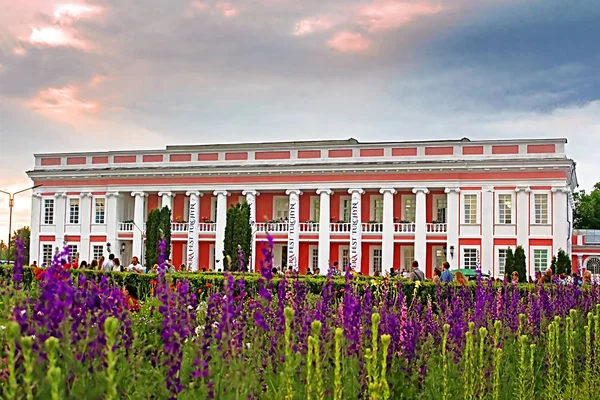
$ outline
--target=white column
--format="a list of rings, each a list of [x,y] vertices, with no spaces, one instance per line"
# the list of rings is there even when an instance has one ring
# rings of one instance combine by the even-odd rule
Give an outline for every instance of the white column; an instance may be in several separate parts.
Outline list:
[[[225,259],[223,253],[224,249],[224,245],[227,211],[227,196],[230,194],[224,190],[213,191],[215,196],[217,196],[217,211],[215,249],[215,266],[217,270],[220,269],[224,271],[226,267]]]
[[[252,230],[251,253],[248,258],[249,264],[247,267],[249,272],[255,271],[256,249],[256,197],[260,194],[256,191],[252,190],[246,190],[241,193],[246,197],[246,201],[249,207],[250,215],[250,223]]]
[[[318,253],[318,267],[322,275],[327,275],[329,267],[330,261],[330,195],[334,193],[329,189],[320,189],[315,192],[320,196],[319,208],[320,206],[319,217],[319,230]],[[347,266],[342,265],[342,268],[346,268]]]
[[[444,189],[447,196],[446,222],[447,226],[447,239],[446,250],[447,258],[450,264],[451,268],[459,268],[459,247],[458,245],[460,220],[459,203],[459,196],[460,190],[457,186]]]
[[[143,251],[143,242],[142,244],[143,236],[144,224],[145,200],[146,194],[143,192],[132,192],[130,196],[134,197],[135,202],[134,207],[134,222],[132,250],[132,257],[135,256],[139,258],[139,259],[143,259],[142,253]],[[115,248],[117,245],[115,240],[115,242]],[[117,250],[115,249],[113,252]]]
[[[569,235],[567,230],[568,222],[568,213],[567,208],[569,207],[568,198],[569,189],[565,187],[556,187],[551,189],[553,194],[552,199],[553,217],[552,221],[553,229],[553,255],[556,255],[560,248],[566,252],[568,251],[568,239]]]
[[[285,194],[289,196],[288,205],[289,205],[288,216],[288,239],[287,254],[288,260],[287,267],[291,268],[295,271],[298,271],[299,259],[299,215],[300,201],[299,196],[303,193],[299,190],[294,190],[287,190]]]
[[[491,272],[494,264],[494,249],[493,245],[494,239],[494,216],[495,212],[494,203],[494,186],[487,186],[482,188],[481,227],[482,236],[481,240],[480,267],[483,272]]]
[[[583,266],[583,256],[582,254],[578,254],[577,257],[577,273],[581,275],[582,274]]]
[[[42,264],[42,260],[40,258],[40,248],[39,241],[41,218],[41,209],[42,199],[41,194],[37,193],[33,193],[32,196],[31,214],[30,235],[30,259],[29,261],[30,265],[33,261],[37,261],[38,266]]]
[[[516,207],[517,211],[516,214],[517,244],[523,247],[526,257],[526,270],[529,271],[530,259],[529,254],[529,233],[530,219],[531,219],[529,211],[530,205],[530,195],[531,189],[528,187],[515,187],[516,197]]]
[[[172,199],[175,195],[174,193],[170,192],[166,191],[168,192],[159,192],[158,195],[161,199],[161,208],[167,207],[172,210]]]
[[[118,247],[117,238],[117,229],[119,221],[118,205],[119,201],[119,192],[108,192],[106,195],[106,208],[105,219],[107,235],[107,243],[111,243],[111,251],[117,251]],[[134,232],[136,229],[134,226]],[[140,262],[142,259],[140,257]],[[105,255],[107,257],[109,256]]]
[[[192,268],[193,271],[197,271],[199,262],[198,261],[199,256],[198,251],[199,244],[198,241],[200,202],[201,193],[197,191],[189,191],[185,193],[189,198],[188,227],[187,250],[187,266]]]
[[[92,193],[88,192],[80,193],[80,247],[79,245],[80,260],[88,262],[90,261],[90,237],[91,223],[92,201]]]
[[[350,268],[355,271],[359,272],[361,269],[362,243],[362,232],[361,209],[361,202],[364,191],[361,189],[354,188],[347,191],[351,196],[351,211],[350,243],[349,249],[350,257]]]
[[[382,265],[384,273],[393,268],[394,256],[394,221],[393,217],[394,201],[394,195],[396,194],[396,190],[392,188],[383,188],[379,190],[383,197],[383,221],[382,244]]]
[[[54,213],[55,235],[55,247],[60,247],[61,251],[64,246],[65,229],[66,211],[66,200],[67,196],[66,193],[55,193],[55,209]]]
[[[415,222],[415,232],[414,253],[415,259],[419,264],[421,270],[425,273],[425,268],[427,255],[426,236],[426,196],[429,191],[427,188],[415,188],[411,191],[416,195]]]

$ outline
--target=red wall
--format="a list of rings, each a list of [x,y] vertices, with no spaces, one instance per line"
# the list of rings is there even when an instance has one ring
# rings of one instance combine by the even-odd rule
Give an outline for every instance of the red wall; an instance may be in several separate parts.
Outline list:
[[[401,247],[399,243],[395,243],[394,246],[394,254],[393,265],[395,270],[398,271],[400,270],[401,260]]]
[[[212,216],[211,215],[211,208],[212,198],[215,197],[211,194],[204,194],[200,199],[199,215],[200,219],[201,222],[205,220],[211,220]]]
[[[159,198],[157,193],[151,193],[148,195],[147,202],[147,215],[153,210],[159,207]]]
[[[335,192],[334,190],[334,192],[330,197],[330,216],[332,221],[336,221],[340,220],[340,196],[342,195],[340,191]]]
[[[305,193],[300,196],[300,203],[299,214],[300,222],[305,222],[309,220],[310,220],[310,213],[311,197],[311,193]]]
[[[370,250],[370,246],[371,244],[363,242],[361,247],[362,251],[361,260],[361,268],[360,268],[363,275],[368,276],[369,274],[369,266]]]
[[[262,193],[256,197],[256,218],[257,222],[265,222],[265,220],[269,220],[273,219],[273,197],[278,194],[274,193]]]
[[[426,258],[424,270],[425,273],[427,278],[432,278],[433,276],[433,270],[435,266],[431,265],[433,264],[433,248],[434,244],[430,243],[427,243]],[[422,268],[420,264],[421,269],[423,270],[423,266]]]
[[[227,208],[228,208],[232,205],[234,205],[238,203],[241,195],[241,192],[230,192],[230,194],[227,198]]]
[[[426,222],[430,222],[433,221],[433,210],[434,206],[433,197],[434,194],[430,192],[426,196]]]
[[[185,214],[184,211],[184,206],[185,196],[181,194],[179,194],[175,196],[173,203],[173,208],[172,217],[174,221],[183,220]]]
[[[204,242],[199,242],[199,246],[198,247],[199,251],[198,264],[198,269],[201,270],[204,268],[208,271],[209,270],[210,262],[210,242],[208,242],[202,241]],[[217,254],[216,256],[218,258],[219,258]]]
[[[309,243],[305,242],[301,242],[299,248],[299,257],[298,262],[299,270],[301,274],[306,274],[308,266],[309,266],[309,256],[310,258],[309,249]]]
[[[367,222],[371,220],[370,216],[370,212],[371,196],[375,195],[377,193],[375,192],[367,192],[362,196],[361,205],[361,218],[362,222]]]
[[[183,262],[183,253],[184,243],[182,242],[171,242],[172,249],[171,250],[171,255],[172,263],[175,267],[178,270],[181,265],[182,264],[187,264]]]
[[[339,251],[340,243],[330,243],[330,267],[336,261],[338,261],[338,263],[343,263],[341,262],[343,261],[338,259],[339,255]],[[341,268],[345,268],[347,266],[341,265]]]

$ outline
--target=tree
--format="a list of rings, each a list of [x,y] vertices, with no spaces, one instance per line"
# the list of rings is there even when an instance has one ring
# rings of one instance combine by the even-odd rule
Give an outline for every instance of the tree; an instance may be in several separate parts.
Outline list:
[[[166,250],[165,259],[170,258],[171,220],[171,211],[168,207],[164,207],[161,209],[154,209],[149,213],[146,224],[146,237],[145,260],[145,266],[150,267],[157,263],[159,254],[159,242],[162,240],[166,242]]]
[[[563,249],[559,249],[558,253],[556,257],[556,274],[571,274],[572,270],[572,265],[571,260],[567,254]]]
[[[251,245],[252,241],[252,228],[250,224],[250,209],[247,203],[231,205],[227,212],[223,255],[225,268],[234,271],[239,271],[243,269],[239,259],[239,248],[243,253],[243,265],[247,268],[250,257],[252,253]]]
[[[15,231],[14,231],[11,237],[10,248],[10,254],[11,260],[16,260],[16,239],[23,239],[24,243],[24,262],[27,266],[30,262],[29,248],[30,242],[30,227],[23,227]]]
[[[573,215],[575,229],[600,229],[600,181],[594,185],[592,192],[588,194],[583,190],[574,194],[575,209]]]
[[[512,248],[508,248],[507,251],[505,262],[505,271],[504,276],[510,279],[514,270],[514,254]]]
[[[0,260],[8,260],[8,249],[5,243],[1,239],[0,241]]]
[[[526,264],[526,257],[525,252],[522,246],[517,246],[514,253],[514,271],[517,271],[519,275],[519,282],[523,283],[528,281],[527,271]]]

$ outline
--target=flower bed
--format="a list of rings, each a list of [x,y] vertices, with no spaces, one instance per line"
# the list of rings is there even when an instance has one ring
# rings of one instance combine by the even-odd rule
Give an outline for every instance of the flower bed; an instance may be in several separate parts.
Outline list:
[[[165,275],[152,276],[148,298],[140,306],[120,289],[123,282],[131,289],[130,274],[97,274],[90,280],[87,273],[71,273],[60,268],[61,254],[39,281],[33,279],[27,291],[22,282],[29,272],[16,268],[10,280],[2,279],[3,325],[0,335],[3,344],[2,398],[62,399],[66,398],[291,399],[301,398],[316,399],[476,399],[593,398],[600,383],[600,290],[599,286],[496,286],[481,281],[469,286],[408,285],[398,280],[357,280],[349,275],[341,280],[313,278],[275,280],[266,264],[261,276]],[[204,279],[197,289],[189,280]],[[313,294],[318,281],[319,295]]]

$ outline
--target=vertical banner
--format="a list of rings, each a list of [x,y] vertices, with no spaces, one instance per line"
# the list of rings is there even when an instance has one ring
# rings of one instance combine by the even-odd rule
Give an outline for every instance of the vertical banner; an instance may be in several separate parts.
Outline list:
[[[294,271],[298,271],[299,236],[299,196],[300,192],[297,190],[293,190],[285,192],[289,195],[289,201],[288,220],[289,224],[288,231],[288,246],[287,250],[288,260],[287,268],[291,267]]]
[[[188,234],[187,243],[187,267],[191,266],[194,271],[198,269],[198,236],[199,222],[198,218],[199,206],[199,194],[196,192],[188,192],[189,198]]]
[[[361,263],[361,240],[362,236],[361,215],[361,200],[362,190],[358,189],[348,191],[352,194],[351,201],[351,213],[350,217],[351,221],[350,232],[350,266],[355,271],[360,271]]]

